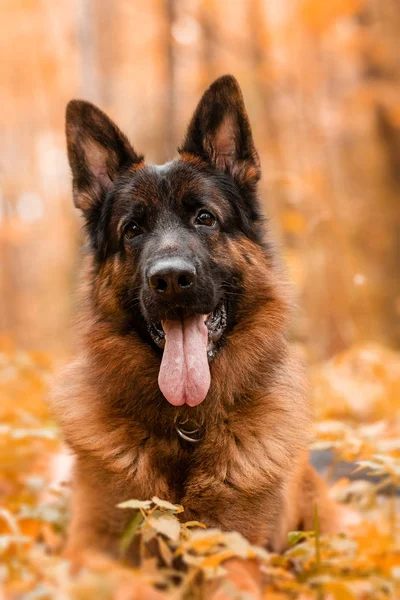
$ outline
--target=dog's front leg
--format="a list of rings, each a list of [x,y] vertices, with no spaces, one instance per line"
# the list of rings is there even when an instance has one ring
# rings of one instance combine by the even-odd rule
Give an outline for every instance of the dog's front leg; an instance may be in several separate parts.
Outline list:
[[[85,456],[77,458],[74,468],[72,480],[71,519],[68,534],[66,554],[73,557],[75,553],[88,550],[103,552],[116,558],[120,557],[120,542],[132,515],[131,511],[123,510],[116,506],[122,501],[133,498],[142,498],[143,490],[136,484],[134,480],[124,481],[119,473],[115,474],[107,470],[98,462]],[[133,554],[129,557],[135,563]]]
[[[253,544],[261,546],[269,546],[275,537],[275,533],[283,506],[282,482],[278,481],[272,483],[266,489],[262,488],[258,491],[248,492],[235,486],[228,482],[211,482],[205,487],[201,487],[201,478],[198,474],[195,482],[187,488],[182,503],[184,507],[183,519],[188,520],[197,520],[210,527],[215,527],[227,531],[237,531]]]
[[[215,527],[227,531],[238,531],[254,545],[273,547],[276,533],[283,504],[282,483],[278,480],[266,490],[262,489],[257,493],[247,493],[227,482],[216,483],[200,490],[199,485],[201,478],[197,475],[196,481],[187,490],[183,503],[185,509],[183,515],[184,520],[190,520],[194,519],[204,523],[209,527]],[[255,600],[262,600],[262,573],[256,561],[248,559],[232,558],[221,565],[226,570],[226,575],[213,582],[205,584],[204,597],[208,600],[228,600],[232,598],[245,596]]]

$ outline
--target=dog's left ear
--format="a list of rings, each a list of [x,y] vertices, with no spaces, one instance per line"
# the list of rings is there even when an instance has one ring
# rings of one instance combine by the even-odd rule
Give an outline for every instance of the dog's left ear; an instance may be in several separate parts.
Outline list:
[[[83,213],[87,218],[100,205],[106,194],[113,186],[116,178],[123,170],[143,160],[143,156],[137,155],[126,137],[104,112],[89,102],[78,100],[72,100],[68,104],[66,112],[66,132],[69,161],[73,176],[73,192],[75,206],[83,211]]]
[[[216,80],[206,91],[200,101],[189,125],[185,140],[178,150],[180,154],[187,153],[197,156],[217,169],[228,173],[236,180],[239,185],[254,186],[260,178],[261,172],[259,158],[254,145],[251,129],[245,107],[241,90],[235,78],[229,74]]]

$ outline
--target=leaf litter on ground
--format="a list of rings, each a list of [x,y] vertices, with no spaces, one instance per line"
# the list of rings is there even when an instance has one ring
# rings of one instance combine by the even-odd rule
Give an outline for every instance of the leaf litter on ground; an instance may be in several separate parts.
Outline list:
[[[259,562],[264,573],[265,597],[271,600],[325,598],[329,600],[358,600],[400,598],[400,553],[397,491],[400,483],[400,355],[381,346],[369,344],[352,348],[328,361],[312,368],[314,402],[318,419],[315,430],[315,448],[330,449],[334,454],[334,461],[350,461],[364,473],[374,473],[375,479],[354,481],[342,478],[331,486],[332,496],[357,510],[362,521],[345,534],[325,536],[318,533],[318,514],[315,520],[315,532],[290,532],[286,551],[282,556],[252,545],[238,533],[206,528],[201,522],[184,522],[184,507],[156,497],[146,500],[131,499],[119,505],[121,510],[131,510],[132,518],[121,541],[121,561],[94,554],[78,567],[65,558],[62,553],[68,519],[68,487],[49,491],[52,463],[62,447],[60,433],[48,410],[46,396],[54,367],[49,357],[39,353],[22,352],[0,343],[0,464],[0,598],[7,600],[88,599],[95,598],[129,600],[132,588],[147,595],[151,585],[154,599],[200,598],[198,584],[201,578],[210,579],[224,576],[224,561],[230,557],[253,558]],[[139,568],[131,568],[123,559],[135,539],[140,539],[141,563]],[[384,485],[390,484],[391,494],[382,494]]]

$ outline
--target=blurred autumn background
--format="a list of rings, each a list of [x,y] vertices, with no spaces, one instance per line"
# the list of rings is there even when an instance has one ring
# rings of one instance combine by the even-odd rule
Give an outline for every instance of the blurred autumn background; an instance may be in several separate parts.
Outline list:
[[[80,237],[80,222],[72,204],[64,136],[64,107],[74,97],[91,100],[111,115],[150,162],[162,163],[173,156],[199,96],[215,77],[230,71],[238,78],[243,90],[263,166],[262,190],[265,208],[285,252],[299,295],[302,314],[297,323],[296,337],[307,343],[313,359],[326,357],[361,340],[375,340],[397,347],[400,342],[399,312],[400,166],[400,4],[395,0],[309,0],[163,1],[137,2],[104,0],[58,3],[34,0],[3,2],[1,21],[1,73],[0,158],[1,330],[12,336],[19,346],[61,352],[70,349],[69,319]]]
[[[2,0],[0,18],[0,300],[0,393],[5,400],[0,408],[0,501],[5,500],[0,516],[4,523],[1,551],[14,565],[0,573],[10,597],[48,585],[48,598],[60,582],[37,568],[38,539],[47,550],[58,552],[64,512],[43,512],[44,472],[59,443],[59,433],[45,407],[47,384],[55,359],[69,356],[73,347],[70,322],[82,234],[80,218],[73,207],[64,136],[64,113],[67,100],[76,97],[93,101],[112,117],[149,162],[162,163],[173,156],[200,95],[213,79],[224,73],[234,73],[242,88],[263,166],[262,197],[272,233],[281,246],[299,300],[292,338],[304,348],[312,367],[313,393],[318,420],[316,448],[334,448],[336,460],[368,461],[368,467],[381,476],[379,488],[354,489],[352,480],[342,480],[336,493],[343,499],[354,498],[365,511],[373,511],[374,530],[370,523],[354,540],[384,581],[400,580],[400,559],[395,511],[377,494],[389,481],[394,491],[400,480],[400,320],[400,4],[399,0],[148,0],[80,0],[56,3],[49,0]],[[351,550],[330,545],[328,549],[354,566],[354,587],[344,588],[340,573],[329,588],[330,598],[388,598],[395,588],[371,583],[357,596],[366,566],[351,563]],[[315,598],[305,557],[292,578],[300,587],[298,572],[302,572],[302,598]],[[292,598],[277,576],[269,591]],[[367,546],[372,537],[379,547]]]
[[[400,341],[399,241],[400,237],[400,45],[400,3],[396,0],[309,0],[161,1],[142,2],[99,0],[59,3],[42,0],[3,1],[1,18],[0,157],[1,330],[12,336],[19,346],[65,353],[70,347],[71,295],[75,279],[81,224],[72,203],[64,136],[64,107],[74,97],[91,100],[112,116],[148,160],[160,163],[172,158],[201,92],[219,75],[230,72],[238,78],[243,90],[263,166],[262,190],[265,210],[283,247],[298,292],[301,315],[297,321],[296,338],[307,343],[312,359],[325,358],[359,341],[372,339],[398,348]]]

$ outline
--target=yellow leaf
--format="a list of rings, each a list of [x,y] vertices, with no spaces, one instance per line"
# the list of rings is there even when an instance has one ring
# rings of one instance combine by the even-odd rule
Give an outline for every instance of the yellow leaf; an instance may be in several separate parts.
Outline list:
[[[161,508],[172,511],[173,512],[180,513],[184,510],[182,506],[180,505],[176,505],[169,502],[161,499],[156,496],[153,496],[152,501],[155,505]]]
[[[158,516],[153,515],[147,519],[147,523],[153,527],[157,532],[162,534],[174,541],[178,541],[180,534],[180,523],[174,515],[166,514],[162,514]]]
[[[127,508],[138,509],[149,510],[151,506],[151,502],[149,501],[144,501],[133,499],[131,500],[125,501],[118,504],[117,507],[123,509]]]
[[[185,527],[191,528],[192,527],[200,527],[204,529],[206,529],[206,525],[198,521],[189,521],[184,523]]]
[[[231,557],[235,556],[235,553],[231,551],[227,550],[224,551],[205,558],[204,559],[201,563],[201,566],[205,568],[216,567],[217,567],[224,561]]]
[[[347,583],[338,581],[335,581],[324,584],[324,592],[329,592],[333,600],[355,600],[356,596]]]

